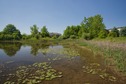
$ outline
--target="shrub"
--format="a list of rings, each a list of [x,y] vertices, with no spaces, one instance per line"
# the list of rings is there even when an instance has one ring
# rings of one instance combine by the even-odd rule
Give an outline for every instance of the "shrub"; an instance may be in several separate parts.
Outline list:
[[[100,30],[99,37],[100,38],[106,38],[107,36],[107,31],[106,30],[102,30],[101,32]]]
[[[91,37],[90,33],[84,33],[82,34],[82,38],[86,39],[87,40],[88,40],[92,39],[92,35]]]
[[[110,32],[108,35],[108,37],[117,37],[117,33],[115,32]]]
[[[111,31],[112,32],[116,33],[116,36],[114,37],[119,37],[119,30],[118,29],[114,27]]]
[[[57,39],[57,36],[55,35],[51,38],[56,39]]]
[[[120,32],[120,36],[126,36],[126,27],[122,28]]]
[[[76,39],[78,37],[74,35],[71,35],[70,38],[72,39]]]

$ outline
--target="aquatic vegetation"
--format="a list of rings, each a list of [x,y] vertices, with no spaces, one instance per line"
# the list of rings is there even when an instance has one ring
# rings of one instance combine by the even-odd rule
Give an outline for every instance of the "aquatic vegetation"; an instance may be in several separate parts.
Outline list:
[[[63,52],[60,53],[62,53],[69,56],[80,56],[80,55],[77,50],[70,48],[64,48]]]
[[[111,75],[106,72],[106,69],[100,69],[100,64],[96,63],[92,63],[88,66],[83,66],[82,68],[84,69],[83,72],[86,73],[94,75],[97,75],[104,80],[108,80],[114,82],[118,79],[117,78]]]
[[[15,61],[8,61],[5,63],[10,64],[8,63],[13,63]]]
[[[31,65],[25,66],[20,66],[18,67],[16,72],[14,73],[16,74],[12,74],[12,76],[10,75],[8,79],[4,84],[33,84],[40,83],[45,80],[51,80],[55,78],[60,78],[64,75],[61,75],[64,73],[60,72],[59,72],[51,67],[50,64],[51,63],[43,62],[41,63],[35,63]],[[14,78],[15,78],[15,80],[10,80]]]
[[[77,56],[81,56],[80,55],[78,51],[72,48],[55,48],[51,47],[53,48],[44,49],[40,49],[39,52],[42,52],[44,54],[49,53],[58,55],[60,56],[54,56],[50,58],[48,58],[48,61],[54,61],[59,60],[63,58],[65,58],[69,59],[67,60],[72,59]],[[62,54],[62,58],[61,56]]]
[[[126,74],[126,69],[125,65],[126,67],[126,61],[125,63],[126,59],[126,51],[125,53],[126,47],[126,43],[124,42],[125,43],[121,42],[118,42],[116,39],[113,43],[113,41],[107,41],[109,40],[105,41],[104,40],[102,41],[97,40],[99,41],[95,40],[97,41],[94,40],[90,41],[81,40],[83,41],[78,41],[77,44],[79,44],[81,46],[85,46],[85,47],[90,49],[95,53],[99,53],[105,57],[107,62],[106,63],[105,61],[106,65],[111,66],[110,62],[111,64],[111,62],[113,63],[112,66],[114,65],[117,71],[119,72],[123,72],[125,76]],[[110,60],[113,59],[113,61]],[[118,68],[118,69],[116,68],[117,66]]]

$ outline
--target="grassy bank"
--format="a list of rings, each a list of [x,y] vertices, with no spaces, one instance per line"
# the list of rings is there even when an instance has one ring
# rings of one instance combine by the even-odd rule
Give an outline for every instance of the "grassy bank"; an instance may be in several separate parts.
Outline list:
[[[84,46],[90,49],[95,53],[99,53],[105,57],[105,61],[106,65],[108,65],[110,67],[115,67],[113,68],[117,70],[116,71],[125,73],[126,76],[126,51],[125,53],[126,47],[126,42],[125,44],[123,40],[121,41],[117,40],[117,42],[115,41],[111,41],[106,39],[102,40],[98,39],[97,41],[96,39],[94,40],[89,41],[83,40],[77,40],[77,44],[81,45],[79,46]],[[123,39],[121,38],[114,38],[114,40],[119,39]]]
[[[104,39],[101,39],[97,38],[92,40],[95,41],[108,41],[106,42],[110,41],[108,42],[121,43],[126,43],[126,37],[116,37],[114,38],[112,37],[108,37]]]

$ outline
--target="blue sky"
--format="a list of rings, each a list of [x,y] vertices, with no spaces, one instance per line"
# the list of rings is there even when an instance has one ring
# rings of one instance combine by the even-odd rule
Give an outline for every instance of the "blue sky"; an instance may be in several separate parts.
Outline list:
[[[111,28],[115,26],[115,27],[126,26],[126,8],[125,3],[126,5],[126,0],[0,0],[0,31],[2,31],[4,27],[8,24],[13,24],[22,32],[20,33],[25,33],[30,34],[30,26],[34,25],[35,24],[40,28],[42,28],[42,26],[46,25],[46,28],[47,26],[49,32],[56,32],[63,33],[63,32],[68,25],[75,25],[80,24],[80,23],[83,19],[85,17],[93,16],[97,14],[101,14],[104,19],[104,22],[106,26],[106,28]]]

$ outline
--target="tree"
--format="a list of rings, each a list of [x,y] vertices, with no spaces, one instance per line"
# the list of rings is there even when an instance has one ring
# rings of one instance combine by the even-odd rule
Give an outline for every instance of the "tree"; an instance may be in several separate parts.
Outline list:
[[[119,31],[115,26],[111,31],[112,33],[113,31],[116,35],[116,37],[119,37]]]
[[[31,31],[31,35],[33,36],[39,33],[38,29],[39,29],[36,25],[32,25],[34,26],[30,27]]]
[[[71,26],[67,26],[66,30],[64,30],[63,38],[64,37],[66,39],[71,37],[72,36],[73,37],[74,36],[78,37],[79,34],[77,33],[80,31],[81,27],[80,25],[75,26],[73,25]]]
[[[20,40],[22,36],[21,35],[20,31],[18,30],[17,30],[11,35],[13,35],[13,39],[18,40]]]
[[[122,36],[126,36],[126,27],[125,27],[121,29],[120,34]]]
[[[126,27],[125,27],[121,29],[120,32],[120,36],[126,36]]]
[[[91,35],[89,34],[91,33],[83,33],[82,36],[82,38],[88,40],[92,39]]]
[[[80,30],[79,28],[78,35],[80,37],[82,37],[83,33],[88,33],[87,30],[86,26],[84,26],[86,25],[81,23]]]
[[[2,36],[1,35],[3,41],[4,40],[20,40],[21,38],[21,34],[19,30],[15,28],[17,27],[13,26],[15,25],[9,24],[3,29]]]
[[[14,25],[10,24],[9,24],[3,29],[3,33],[6,34],[11,34],[11,35],[16,31],[17,31],[16,27]]]
[[[41,30],[42,37],[49,37],[49,33],[46,27],[47,26],[43,26]]]
[[[102,33],[105,28],[105,25],[104,25],[102,16],[98,14],[98,15],[93,16],[86,18],[85,16],[84,19],[81,23],[81,28],[78,33],[78,36],[81,37],[85,37],[86,39],[87,36],[91,38],[90,39],[92,38],[99,37],[99,34],[102,30]]]
[[[108,35],[108,37],[117,37],[117,36],[116,32],[110,32]]]
[[[101,15],[96,15],[93,17],[89,17],[86,25],[88,26],[89,32],[91,35],[91,36],[95,37],[99,37],[98,36],[100,32],[101,31],[106,28],[105,27],[105,26],[103,22],[103,17],[102,19]]]
[[[23,35],[22,33],[22,39],[25,40],[29,39],[30,37],[30,35],[28,35],[24,33]]]
[[[82,21],[80,25],[83,31],[83,33],[89,33],[88,29],[89,25],[88,22],[88,18],[84,17],[84,20]]]
[[[70,37],[70,26],[66,26],[68,27],[64,30],[63,37],[64,38],[66,39]]]
[[[103,29],[105,30],[101,30],[99,34],[99,38],[106,38],[108,34],[107,30]]]

